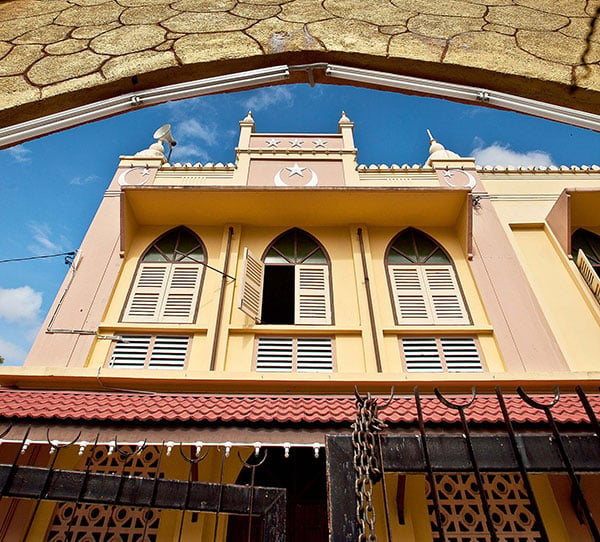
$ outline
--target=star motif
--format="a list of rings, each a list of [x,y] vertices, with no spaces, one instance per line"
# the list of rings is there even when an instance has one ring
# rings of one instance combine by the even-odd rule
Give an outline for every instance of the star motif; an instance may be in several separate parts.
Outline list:
[[[150,171],[147,165],[143,170],[141,174],[142,176],[146,176],[150,175]]]
[[[286,169],[290,172],[289,175],[290,177],[294,175],[298,175],[303,178],[303,174],[302,172],[307,168],[304,168],[300,167],[297,163],[292,166],[294,167],[286,167]]]
[[[270,148],[272,147],[277,148],[280,142],[280,141],[273,138],[266,141],[267,146]]]
[[[452,178],[455,174],[455,172],[453,171],[445,171],[444,176],[444,178]]]
[[[320,139],[316,140],[314,140],[313,143],[316,149],[318,147],[325,148],[327,141],[324,141]]]
[[[297,137],[296,139],[289,141],[291,148],[298,147],[296,148],[300,148],[304,142],[305,141],[299,140]]]

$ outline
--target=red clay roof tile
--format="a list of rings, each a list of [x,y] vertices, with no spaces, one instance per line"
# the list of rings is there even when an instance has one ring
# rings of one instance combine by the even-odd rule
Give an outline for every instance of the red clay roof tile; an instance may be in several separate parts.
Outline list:
[[[350,396],[229,396],[161,393],[145,394],[106,392],[79,392],[27,390],[0,390],[0,417],[7,419],[22,419],[131,422],[156,422],[167,421],[178,422],[245,423],[298,423],[347,424],[353,421],[355,413],[355,399]],[[492,395],[481,395],[465,410],[468,421],[476,423],[497,423],[503,421],[497,398]],[[395,397],[391,404],[381,412],[381,418],[391,424],[414,423],[418,421],[415,400],[412,396]],[[578,397],[574,395],[563,395],[551,411],[557,422],[585,423],[589,420]],[[425,421],[432,423],[460,423],[458,412],[445,406],[435,396],[422,396],[422,408]],[[547,421],[544,412],[527,405],[517,395],[507,395],[506,401],[511,420],[516,423],[535,423]],[[587,395],[593,409],[600,418],[600,395]],[[462,397],[453,397],[452,401],[460,401]]]

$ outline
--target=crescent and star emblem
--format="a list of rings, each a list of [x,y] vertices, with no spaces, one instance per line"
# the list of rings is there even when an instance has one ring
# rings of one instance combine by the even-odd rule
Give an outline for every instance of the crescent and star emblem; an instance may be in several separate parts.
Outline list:
[[[318,182],[318,178],[316,172],[315,172],[309,168],[301,167],[296,163],[291,167],[282,168],[275,174],[274,181],[274,185],[283,187],[288,186],[295,186],[287,184],[282,178],[281,175],[284,170],[288,170],[288,178],[290,179],[296,175],[300,177],[304,178],[304,171],[309,171],[311,174],[311,176],[307,183],[301,186],[312,187],[317,186]]]
[[[120,174],[117,181],[120,186],[131,185],[142,185],[148,181],[150,174],[149,168],[140,166],[127,169]],[[141,180],[139,177],[135,177],[137,182],[127,182],[126,178],[131,172],[141,170]]]
[[[473,175],[469,172],[464,170],[449,170],[444,173],[444,179],[447,184],[452,187],[465,187],[471,189],[475,188],[476,184],[476,180]],[[453,183],[451,179],[453,179],[456,173],[462,173],[467,177],[468,181],[466,184],[457,184]]]

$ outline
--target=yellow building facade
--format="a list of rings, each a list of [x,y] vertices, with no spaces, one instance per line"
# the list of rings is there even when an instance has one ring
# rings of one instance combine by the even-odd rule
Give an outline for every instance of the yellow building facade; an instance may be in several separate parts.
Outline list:
[[[597,540],[600,455],[596,416],[599,410],[597,357],[600,345],[600,166],[494,168],[454,154],[431,137],[426,165],[358,165],[351,121],[342,113],[336,134],[266,134],[257,132],[250,113],[241,123],[235,164],[169,164],[163,150],[169,136],[133,156],[124,155],[24,366],[0,368],[0,415],[6,423],[0,451],[0,522],[3,540],[352,540],[362,535],[394,540]]]

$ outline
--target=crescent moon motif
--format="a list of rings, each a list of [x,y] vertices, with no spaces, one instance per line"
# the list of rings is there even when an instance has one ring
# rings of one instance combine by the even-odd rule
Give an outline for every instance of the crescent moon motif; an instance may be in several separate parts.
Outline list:
[[[139,167],[130,168],[122,172],[118,177],[117,181],[120,186],[125,186],[131,184],[126,181],[126,176],[136,170],[140,170],[145,171],[147,168],[139,166]],[[134,185],[141,185],[145,184],[148,180],[148,178],[144,178],[139,182]]]
[[[289,187],[289,185],[281,178],[281,174],[284,168],[282,168],[275,174],[274,181],[274,185],[282,187]],[[311,179],[303,186],[307,187],[318,186],[318,177],[315,171],[309,168],[305,168],[311,172]]]
[[[468,182],[463,186],[470,189],[471,189],[475,188],[476,184],[476,180],[473,175],[469,172],[464,170],[449,170],[450,172],[457,173],[462,173],[466,175],[468,179]],[[454,187],[460,187],[455,184],[451,182],[450,178],[445,178],[445,181],[449,186]]]

